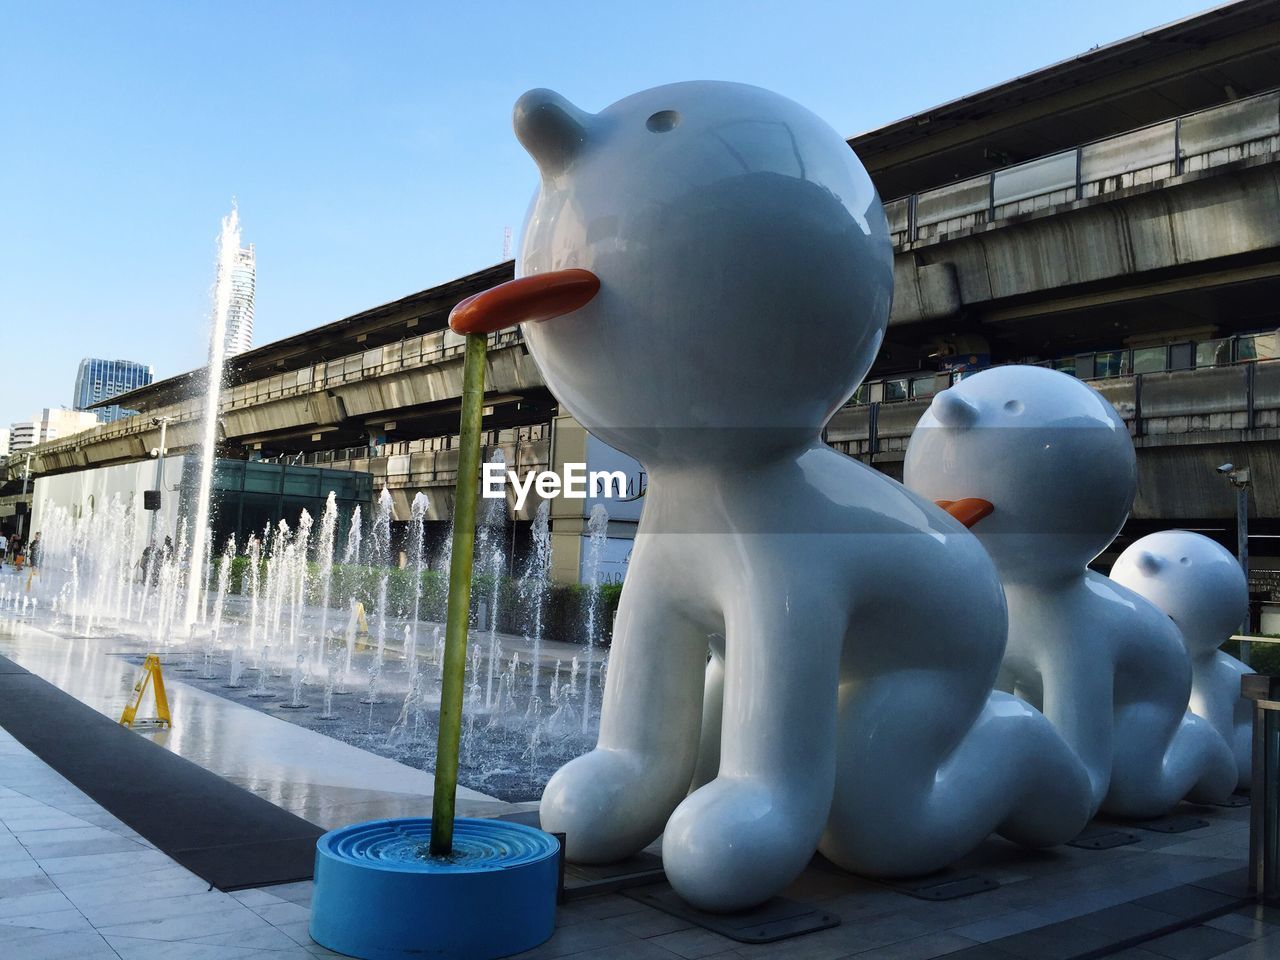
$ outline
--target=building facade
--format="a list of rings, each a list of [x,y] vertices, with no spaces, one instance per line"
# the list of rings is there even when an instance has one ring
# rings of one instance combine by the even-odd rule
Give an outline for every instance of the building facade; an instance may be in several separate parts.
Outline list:
[[[43,408],[31,421],[12,423],[9,440],[9,453],[15,453],[32,446],[88,430],[98,425],[98,419],[93,412],[56,408]]]
[[[96,358],[85,358],[80,363],[75,383],[72,406],[76,410],[86,410],[101,401],[151,383],[154,379],[154,370],[150,365],[128,360],[111,360]],[[123,416],[131,416],[135,411],[122,409],[118,404],[95,408],[94,412],[99,422],[112,422]]]
[[[249,244],[247,248],[238,251],[236,265],[232,272],[232,289],[224,343],[225,357],[232,357],[248,350],[252,347],[255,290],[256,286],[256,261],[254,244]]]

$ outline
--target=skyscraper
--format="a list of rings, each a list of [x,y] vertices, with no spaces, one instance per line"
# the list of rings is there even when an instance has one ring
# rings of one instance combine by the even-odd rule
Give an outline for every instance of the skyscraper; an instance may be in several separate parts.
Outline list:
[[[132,361],[85,358],[80,363],[74,387],[73,409],[84,410],[94,403],[151,383],[154,377],[152,366]],[[116,404],[93,411],[100,422],[112,422],[124,416],[132,415],[134,411],[123,410]]]
[[[231,277],[231,298],[228,312],[224,343],[225,357],[230,357],[250,349],[252,342],[255,288],[256,284],[256,265],[254,244],[249,244],[247,248],[237,251],[237,262]]]

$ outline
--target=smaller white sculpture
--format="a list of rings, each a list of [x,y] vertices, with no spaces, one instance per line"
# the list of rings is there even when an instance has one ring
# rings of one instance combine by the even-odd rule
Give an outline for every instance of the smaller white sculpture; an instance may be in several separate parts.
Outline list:
[[[1240,676],[1252,672],[1245,664],[1218,649],[1237,630],[1246,615],[1248,601],[1247,582],[1237,558],[1212,539],[1187,531],[1173,530],[1148,535],[1135,542],[1120,555],[1111,571],[1111,578],[1150,601],[1170,617],[1180,630],[1192,663],[1193,677],[1190,711],[1208,721],[1233,749],[1238,774],[1237,789],[1247,789],[1251,781],[1252,736],[1252,712],[1250,703],[1241,696]]]
[[[1188,712],[1192,668],[1177,629],[1156,607],[1121,584],[1088,569],[1087,564],[1111,543],[1126,519],[1136,491],[1136,457],[1127,429],[1111,404],[1095,390],[1074,377],[1042,367],[1008,366],[986,370],[938,394],[913,433],[903,469],[906,487],[938,502],[982,505],[971,527],[998,567],[1009,607],[1009,637],[997,686],[1018,694],[1044,713],[1083,762],[1092,782],[1093,810],[1140,819],[1162,815],[1184,797],[1211,803],[1227,798],[1237,780],[1231,749],[1210,723]]]

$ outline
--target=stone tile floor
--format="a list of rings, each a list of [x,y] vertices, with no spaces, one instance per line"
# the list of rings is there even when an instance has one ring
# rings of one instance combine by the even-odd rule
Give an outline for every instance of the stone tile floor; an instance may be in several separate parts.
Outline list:
[[[962,866],[1001,881],[999,889],[964,899],[936,903],[911,898],[885,886],[852,877],[816,862],[787,893],[843,917],[841,927],[770,945],[743,945],[616,894],[571,902],[560,909],[555,937],[522,957],[526,960],[666,960],[680,958],[811,960],[919,960],[946,955],[961,960],[1052,960],[1077,950],[1094,933],[1169,907],[1182,885],[1241,866],[1247,832],[1246,809],[1209,811],[1210,826],[1184,835],[1143,834],[1141,843],[1108,851],[1058,850],[1033,854],[996,840],[988,843]],[[218,892],[165,856],[0,730],[0,957],[13,960],[299,960],[338,956],[313,943],[307,935],[311,882],[228,893]],[[1280,960],[1280,910],[1251,906],[1113,955],[1120,960]],[[1076,917],[1070,936],[1059,932]]]

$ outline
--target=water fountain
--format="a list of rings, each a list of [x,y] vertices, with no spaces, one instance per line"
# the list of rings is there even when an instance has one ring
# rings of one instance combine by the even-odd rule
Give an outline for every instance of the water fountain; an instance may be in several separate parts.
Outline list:
[[[581,721],[584,732],[588,731],[591,717],[590,702],[592,683],[593,652],[599,640],[599,593],[602,555],[608,532],[608,512],[602,504],[595,504],[588,521],[589,540],[585,579],[588,589],[587,636],[588,656],[586,665],[585,692]],[[577,658],[574,658],[574,673],[577,673]]]
[[[373,704],[381,702],[377,697],[376,688],[385,663],[388,621],[390,614],[388,607],[388,588],[391,558],[391,535],[390,528],[393,499],[385,486],[380,494],[373,532],[373,559],[379,568],[377,595],[375,611],[376,633],[376,651],[374,665],[370,668],[368,698],[362,702]]]
[[[243,657],[244,651],[242,646],[237,644],[232,651],[229,667],[227,687],[234,689],[242,686],[241,679],[244,663]]]
[[[232,275],[236,266],[240,244],[240,229],[237,209],[233,207],[231,213],[223,219],[220,232],[204,402],[202,437],[199,457],[200,473],[192,530],[187,594],[183,625],[189,635],[196,622],[204,587],[205,551],[211,509],[213,473],[216,461],[219,408],[223,377],[226,326],[232,298]]]
[[[522,590],[532,609],[532,668],[530,672],[530,691],[531,703],[538,701],[539,675],[547,593],[550,585],[551,540],[550,535],[550,501],[544,500],[539,504],[531,529],[533,549],[528,568],[522,581]]]
[[[331,599],[336,527],[337,523],[337,502],[335,493],[331,490],[327,495],[325,508],[321,520],[316,548],[316,555],[318,564],[317,579],[320,587],[319,598],[321,617],[318,632],[320,642],[317,647],[322,661],[329,638],[328,624]]]
[[[151,582],[142,563],[128,556],[129,544],[145,536],[147,517],[110,496],[79,515],[51,506],[41,519],[47,560],[27,595],[8,577],[0,577],[0,617],[26,617],[67,638],[112,638],[110,646],[139,662],[148,651],[165,652],[166,671],[181,670],[182,679],[261,710],[289,702],[297,655],[304,655],[303,698],[316,709],[292,711],[304,726],[320,715],[323,688],[326,733],[414,765],[429,767],[434,763],[430,732],[443,686],[444,640],[426,561],[432,552],[425,532],[426,496],[417,499],[406,535],[408,578],[388,592],[382,617],[376,600],[382,575],[399,576],[373,559],[389,555],[379,521],[347,531],[334,498],[327,498],[315,524],[300,515],[277,519],[251,536],[219,544],[210,565],[207,621],[186,638],[180,629],[188,537],[177,531],[178,544],[156,549]],[[556,765],[590,747],[593,730],[583,731],[585,647],[575,688],[569,692],[569,656],[563,656],[564,708],[552,724],[561,699],[547,647],[559,637],[547,616],[550,528],[546,504],[533,517],[529,552],[518,564],[519,578],[500,582],[502,604],[492,616],[491,584],[485,583],[484,615],[476,619],[479,642],[470,645],[465,686],[468,742],[461,773],[468,785],[513,801],[534,798]],[[417,674],[422,674],[423,736],[388,737]],[[508,519],[486,556],[477,556],[476,571],[495,568],[504,576],[508,565]],[[385,661],[404,654],[403,669],[373,671],[375,704],[356,702],[367,699],[381,625]],[[598,714],[598,669],[591,684],[591,723]],[[363,597],[369,605],[369,647],[363,646]],[[341,566],[342,556],[360,557],[369,567]]]
[[[418,492],[414,497],[411,504],[409,547],[409,558],[414,578],[413,586],[414,596],[411,621],[406,627],[403,651],[411,681],[418,671],[417,644],[426,561],[425,552],[426,517],[430,502],[424,493]]]
[[[488,630],[487,651],[487,667],[484,688],[484,704],[486,709],[493,709],[494,679],[500,668],[498,630],[501,579],[506,567],[505,531],[507,516],[507,502],[505,496],[485,498],[477,532],[475,549],[476,557],[476,573],[491,581],[487,598],[480,606],[481,617],[477,626]],[[490,459],[491,464],[505,465],[505,457],[501,450],[495,450]]]
[[[302,692],[306,673],[304,665],[305,657],[300,653],[296,658],[291,677],[291,697],[290,702],[282,705],[285,709],[302,709],[308,706],[302,699]]]

